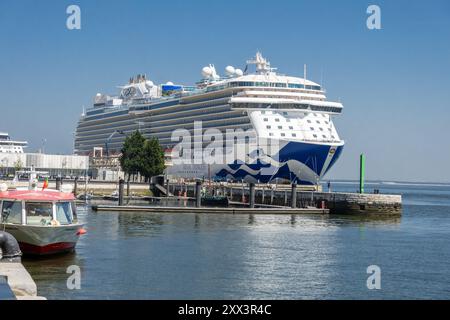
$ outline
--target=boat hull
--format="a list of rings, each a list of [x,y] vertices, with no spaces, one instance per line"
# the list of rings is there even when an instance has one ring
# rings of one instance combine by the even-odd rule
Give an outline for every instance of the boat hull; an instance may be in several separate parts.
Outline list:
[[[250,150],[249,155],[254,156],[249,158],[236,160],[232,163],[227,164],[195,165],[177,164],[168,169],[168,174],[190,178],[207,178],[208,176],[241,181],[267,183],[279,179],[306,185],[314,185],[318,183],[331,168],[340,156],[344,147],[344,143],[334,144],[322,144],[280,140],[276,145],[280,147],[270,149],[264,146],[259,146],[258,149]]]
[[[65,226],[34,226],[24,225],[4,224],[0,224],[1,228],[10,233],[16,238],[23,253],[27,255],[45,255],[69,252],[73,251],[79,238],[80,232],[82,228],[82,224],[76,224]]]

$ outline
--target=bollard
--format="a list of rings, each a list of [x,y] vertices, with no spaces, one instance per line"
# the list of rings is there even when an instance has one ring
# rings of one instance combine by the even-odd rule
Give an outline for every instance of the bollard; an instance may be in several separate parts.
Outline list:
[[[56,179],[56,190],[61,191],[62,178],[59,176],[57,176]]]
[[[123,205],[124,187],[124,181],[125,180],[121,179],[119,181],[119,190],[118,201],[118,205],[121,206]]]
[[[250,208],[254,208],[255,204],[255,185],[254,183],[250,183],[250,197],[249,195],[250,199],[249,200],[250,204]]]
[[[197,179],[195,187],[196,206],[197,208],[201,207],[201,185],[202,185],[201,181],[198,181]]]
[[[296,208],[297,206],[297,192],[296,187],[297,187],[296,183],[292,183],[291,196],[291,208]]]
[[[77,175],[74,180],[74,187],[73,191],[75,198],[77,195],[77,189],[78,179],[79,179]]]

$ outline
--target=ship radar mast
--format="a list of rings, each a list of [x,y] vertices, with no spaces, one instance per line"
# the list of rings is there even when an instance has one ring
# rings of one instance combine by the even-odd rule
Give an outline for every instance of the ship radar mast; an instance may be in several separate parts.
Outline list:
[[[259,74],[268,74],[273,72],[278,69],[276,68],[271,68],[269,60],[268,62],[262,55],[259,51],[256,54],[255,58],[250,60],[247,60],[247,64],[252,64],[256,65],[256,72]]]

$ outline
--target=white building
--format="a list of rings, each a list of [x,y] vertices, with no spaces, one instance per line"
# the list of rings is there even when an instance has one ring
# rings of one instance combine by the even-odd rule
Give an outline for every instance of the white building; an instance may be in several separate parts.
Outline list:
[[[0,153],[0,172],[4,174],[13,174],[15,169],[26,169],[33,168],[40,171],[45,171],[49,173],[49,175],[78,176],[84,176],[89,168],[89,156],[65,155],[55,155],[36,153]]]

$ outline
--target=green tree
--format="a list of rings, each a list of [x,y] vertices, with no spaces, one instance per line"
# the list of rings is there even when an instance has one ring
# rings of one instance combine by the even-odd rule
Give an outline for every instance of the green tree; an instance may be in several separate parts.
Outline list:
[[[143,168],[144,160],[144,147],[146,139],[139,131],[135,131],[135,132],[128,136],[126,138],[124,142],[119,160],[122,169],[128,176],[128,182],[130,179],[131,175],[137,174],[138,172],[142,172]]]
[[[14,167],[16,172],[21,170],[23,168],[23,164],[21,160],[22,159],[16,159],[18,160],[14,163]]]
[[[159,142],[157,138],[154,137],[145,141],[143,153],[144,155],[143,157],[144,161],[142,171],[140,171],[141,175],[142,175],[148,179],[152,177],[152,176],[156,176],[162,174],[165,168],[164,151]]]

